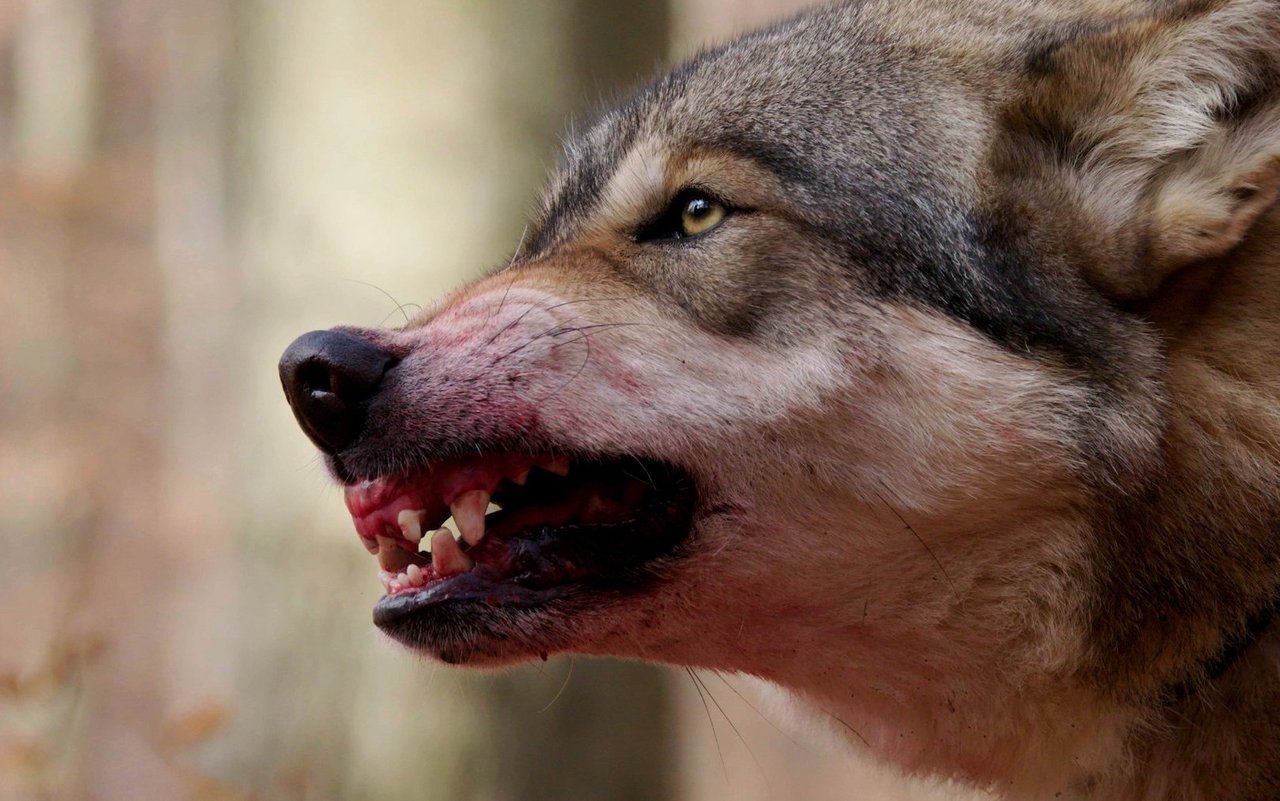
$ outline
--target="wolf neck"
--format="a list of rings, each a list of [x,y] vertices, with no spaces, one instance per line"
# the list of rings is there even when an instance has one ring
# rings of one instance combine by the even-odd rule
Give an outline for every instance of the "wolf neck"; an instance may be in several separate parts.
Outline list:
[[[727,666],[757,674],[792,691],[818,726],[913,774],[950,776],[1002,791],[1013,798],[1041,797],[1109,769],[1123,750],[1126,733],[1143,714],[1076,680],[1073,661],[1084,647],[1080,629],[1083,577],[1056,565],[1080,560],[1064,551],[1083,539],[1080,519],[1057,509],[1043,514],[1028,514],[1002,527],[984,520],[981,535],[964,540],[939,520],[911,519],[938,559],[890,562],[890,542],[911,536],[896,523],[881,550],[873,532],[863,530],[856,559],[892,565],[894,581],[873,587],[850,584],[856,565],[820,572],[810,565],[802,585],[770,588],[769,608],[747,619],[770,619],[775,625],[733,630],[733,653],[752,655],[753,664]],[[1007,574],[1012,569],[1045,571],[1036,588],[1027,592]],[[751,587],[741,587],[732,597],[750,597]],[[779,608],[793,611],[787,621],[776,618]],[[1026,631],[1027,620],[1037,620],[1036,631]]]
[[[1075,512],[1030,514],[1000,531],[975,526],[967,533],[946,530],[946,521],[914,521],[948,569],[948,587],[929,572],[900,576],[900,586],[930,588],[925,596],[872,594],[869,614],[861,600],[804,632],[829,656],[802,665],[782,661],[759,671],[817,708],[817,721],[911,772],[957,776],[1017,798],[1072,797],[1098,799],[1280,798],[1280,780],[1261,771],[1280,762],[1280,626],[1276,622],[1280,599],[1280,497],[1280,379],[1274,368],[1280,361],[1280,250],[1280,209],[1275,209],[1232,256],[1179,280],[1205,282],[1161,310],[1169,403],[1151,470],[1122,491]],[[1043,597],[995,599],[981,595],[1010,582],[982,566],[1011,566],[1043,571]],[[1019,554],[984,552],[1000,543]],[[1040,621],[1037,630],[1025,633],[1027,620]],[[1222,747],[1199,748],[1207,737]]]
[[[1233,255],[1183,279],[1193,286],[1194,305],[1171,286],[1172,313],[1166,317],[1170,409],[1162,470],[1146,493],[1123,505],[1100,541],[1108,545],[1102,602],[1116,611],[1099,633],[1129,646],[1109,656],[1098,650],[1092,677],[1100,685],[1126,680],[1134,695],[1165,699],[1150,710],[1158,725],[1131,745],[1137,767],[1127,798],[1280,798],[1280,778],[1264,772],[1280,760],[1280,686],[1277,668],[1277,610],[1280,606],[1280,497],[1280,379],[1274,366],[1280,362],[1280,255],[1280,208],[1272,208]],[[1147,774],[1179,777],[1181,796],[1141,780]],[[1115,621],[1127,613],[1148,622],[1142,629],[1126,628]],[[1142,555],[1142,572],[1119,570],[1115,563]]]
[[[791,665],[767,676],[793,690],[815,725],[913,774],[955,778],[1012,799],[1052,798],[1121,801],[1169,799],[1274,798],[1275,787],[1265,775],[1249,776],[1250,765],[1267,766],[1280,759],[1280,687],[1275,668],[1280,642],[1274,607],[1268,607],[1223,651],[1204,663],[1184,665],[1184,673],[1203,678],[1161,688],[1154,678],[1149,687],[1100,686],[1097,675],[1061,672],[1042,663],[1040,673],[1010,671],[1009,654],[994,653],[972,640],[976,632],[944,627],[930,631],[877,631],[869,624],[850,641],[851,648],[800,670]],[[1197,745],[1210,736],[1228,747],[1212,750],[1213,760],[1232,753],[1226,764],[1190,761],[1187,755],[1208,753]],[[1258,792],[1221,793],[1238,782]],[[905,635],[913,638],[908,646],[894,641]],[[1278,752],[1256,758],[1261,750]]]
[[[1012,631],[1015,624],[1010,618],[984,632],[964,625],[962,602],[954,619],[931,626],[922,618],[912,625],[883,621],[884,609],[871,608],[865,623],[842,630],[834,625],[821,635],[826,658],[764,672],[766,676],[792,690],[814,725],[912,774],[956,778],[1014,799],[1046,797],[1115,768],[1129,731],[1143,720],[1145,712],[1111,700],[1090,686],[1077,682],[1052,650],[1071,648],[1066,642],[1050,643],[1053,633],[1037,644],[1001,643],[996,628]],[[972,581],[957,569],[953,578],[962,588]],[[812,658],[816,648],[801,649]]]
[[[1032,677],[1005,699],[1009,706],[987,713],[988,731],[974,730],[993,743],[1001,739],[1026,762],[979,761],[976,771],[963,764],[965,748],[980,757],[991,749],[969,742],[953,754],[962,770],[978,777],[984,766],[1004,775],[992,785],[1027,788],[1021,795],[1035,797],[1034,779],[1041,764],[1072,762],[1078,770],[1068,787],[1090,799],[1269,799],[1280,797],[1280,778],[1266,771],[1280,762],[1280,552],[1277,546],[1280,518],[1280,379],[1274,367],[1280,363],[1280,208],[1272,208],[1234,254],[1180,278],[1192,288],[1170,286],[1171,304],[1162,309],[1169,402],[1156,467],[1132,488],[1102,502],[1089,523],[1093,615],[1087,618],[1084,655],[1065,682]],[[983,726],[983,709],[974,709],[972,719]],[[1001,701],[995,694],[983,701],[994,707]]]
[[[1225,639],[1222,651],[1206,663],[1200,672],[1203,676],[1203,682],[1188,682],[1176,686],[1172,693],[1175,699],[1189,699],[1199,694],[1205,684],[1211,685],[1221,680],[1241,662],[1246,656],[1258,650],[1260,642],[1274,628],[1277,617],[1280,613],[1280,597],[1277,597],[1268,605],[1250,616],[1243,630]]]

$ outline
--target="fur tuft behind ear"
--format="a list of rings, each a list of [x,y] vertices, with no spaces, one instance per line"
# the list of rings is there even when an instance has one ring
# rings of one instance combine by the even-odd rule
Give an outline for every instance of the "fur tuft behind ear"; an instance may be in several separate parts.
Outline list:
[[[1085,267],[1093,284],[1121,301],[1149,297],[1175,270],[1197,260],[1222,255],[1239,243],[1280,192],[1280,0],[1192,0],[1145,4],[1156,11],[1067,27],[1046,38],[1028,59],[1026,95],[1009,115],[1009,128],[1020,154],[1010,164],[1053,184],[1046,196],[1068,203],[1076,226],[1085,226],[1105,257],[1092,259]]]
[[[1149,221],[1151,272],[1157,276],[1201,259],[1224,255],[1241,242],[1260,215],[1275,203],[1280,192],[1280,107],[1237,126],[1224,126],[1206,143],[1167,169],[1167,176],[1154,192]]]

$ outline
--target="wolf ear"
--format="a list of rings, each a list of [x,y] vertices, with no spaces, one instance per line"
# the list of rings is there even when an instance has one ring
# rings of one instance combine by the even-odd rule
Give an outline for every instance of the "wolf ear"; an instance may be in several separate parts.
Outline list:
[[[1149,217],[1151,276],[1159,281],[1166,275],[1191,262],[1227,253],[1243,239],[1259,216],[1275,202],[1280,194],[1280,113],[1274,113],[1218,133],[1180,163],[1174,165],[1154,193]],[[1154,289],[1139,282],[1138,291]]]
[[[1148,298],[1173,273],[1186,264],[1229,253],[1280,195],[1280,3],[1276,0],[1195,0],[1151,3],[1157,11],[1125,18],[1076,24],[1052,32],[1037,42],[1026,61],[1027,90],[1007,118],[1023,179],[1029,169],[1054,185],[1048,196],[1074,209],[1072,224],[1087,226],[1103,257],[1087,259],[1091,282],[1120,301]]]

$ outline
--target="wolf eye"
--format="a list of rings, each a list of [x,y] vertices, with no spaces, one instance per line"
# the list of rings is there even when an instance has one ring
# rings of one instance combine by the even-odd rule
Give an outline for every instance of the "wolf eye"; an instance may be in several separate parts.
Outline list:
[[[656,219],[641,227],[636,235],[637,241],[671,240],[695,237],[709,232],[721,224],[729,213],[728,207],[722,202],[705,192],[697,190],[687,190],[680,193],[668,208]]]
[[[719,225],[727,215],[727,211],[724,205],[704,195],[693,195],[685,202],[681,210],[681,231],[684,236],[694,236],[707,232]]]

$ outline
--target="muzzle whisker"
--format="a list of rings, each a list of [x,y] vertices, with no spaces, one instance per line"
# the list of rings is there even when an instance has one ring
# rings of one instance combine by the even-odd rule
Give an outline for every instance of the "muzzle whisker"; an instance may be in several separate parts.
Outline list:
[[[766,715],[755,705],[717,670],[712,670],[711,674],[719,680],[758,716],[777,732],[787,739],[793,744],[802,748],[807,748],[798,741]]]
[[[766,786],[766,794],[770,797],[778,797],[773,793],[768,779],[768,775],[763,766],[744,736],[710,689],[703,678],[694,670],[695,676],[715,706],[744,747],[755,764]]]
[[[392,315],[398,311],[405,317],[406,324],[412,321],[405,309],[409,306],[415,306],[420,312],[422,308],[419,304],[404,304],[397,301],[391,293],[376,284],[358,279],[350,278],[343,278],[342,280],[363,285],[374,289],[390,300],[397,307],[394,311],[390,313],[379,322],[379,327],[385,324],[387,319]]]
[[[565,677],[559,689],[554,696],[543,708],[539,710],[539,714],[545,713],[558,701],[565,691],[573,674],[574,667],[576,663],[575,659],[571,657],[569,661],[569,666]]]
[[[915,538],[928,554],[950,587],[954,597],[959,598],[958,589],[932,548],[898,510],[890,504],[878,490],[875,493],[881,502],[902,524],[909,533]]]
[[[582,363],[571,377],[555,390],[547,395],[537,399],[539,403],[554,396],[565,389],[582,374],[590,360],[592,354],[590,336],[584,333],[578,338],[586,344],[587,350]]]
[[[709,723],[726,784],[729,784],[729,776],[718,734],[709,706],[701,688],[691,667],[685,667],[684,670],[690,678],[701,701]]]

